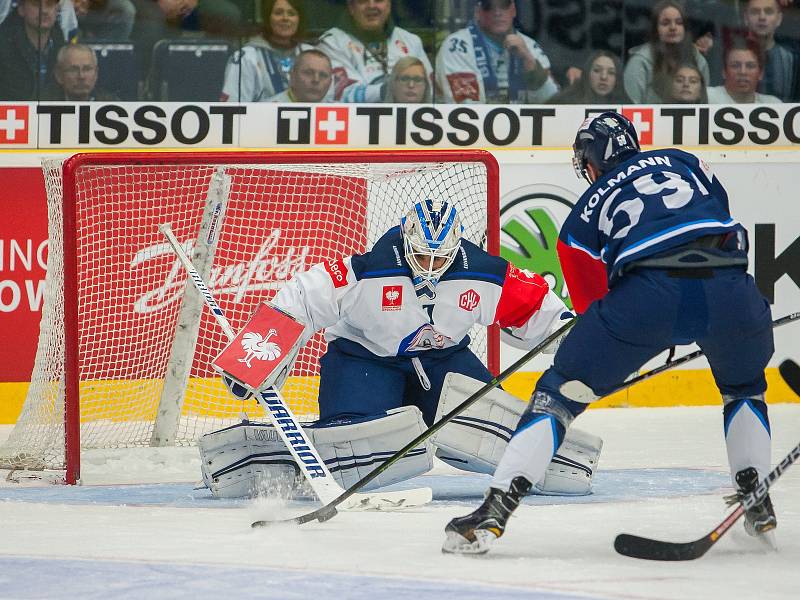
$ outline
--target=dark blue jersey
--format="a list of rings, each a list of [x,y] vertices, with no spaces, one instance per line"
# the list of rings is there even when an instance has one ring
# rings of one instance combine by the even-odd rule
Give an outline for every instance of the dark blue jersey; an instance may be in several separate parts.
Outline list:
[[[743,226],[730,216],[727,193],[705,163],[693,155],[676,149],[666,149],[640,153],[602,176],[581,196],[563,225],[559,237],[559,256],[575,307],[580,311],[604,293],[630,262],[678,247],[703,236],[744,230]],[[600,273],[605,273],[601,282]]]

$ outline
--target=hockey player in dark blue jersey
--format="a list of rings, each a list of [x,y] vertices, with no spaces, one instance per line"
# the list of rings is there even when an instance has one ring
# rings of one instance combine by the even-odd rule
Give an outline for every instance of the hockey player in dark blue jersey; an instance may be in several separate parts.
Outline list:
[[[530,402],[498,466],[485,501],[475,512],[447,524],[444,552],[484,553],[504,531],[505,523],[533,482],[537,481],[573,420],[593,401],[613,391],[648,360],[676,345],[696,342],[705,353],[724,404],[724,433],[733,482],[741,494],[751,491],[770,469],[770,428],[764,396],[766,385],[764,370],[774,350],[769,305],[747,273],[747,235],[744,227],[730,216],[727,193],[705,163],[693,155],[676,149],[641,152],[634,126],[622,115],[608,111],[584,122],[575,137],[573,162],[577,173],[591,183],[563,224],[558,241],[558,255],[578,320],[557,351],[553,366],[540,377]],[[777,526],[769,497],[746,513],[745,529],[752,535],[761,535]]]

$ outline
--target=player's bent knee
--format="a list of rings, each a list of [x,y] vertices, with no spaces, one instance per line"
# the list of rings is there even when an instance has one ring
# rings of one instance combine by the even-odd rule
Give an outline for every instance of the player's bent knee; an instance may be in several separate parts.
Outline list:
[[[214,496],[220,498],[251,497],[264,494],[289,495],[303,484],[300,470],[281,438],[271,424],[243,422],[237,425],[202,436],[199,443],[203,480]],[[304,428],[332,475],[342,487],[347,488],[365,476],[426,429],[421,412],[415,407],[401,407],[376,416],[344,421],[317,427],[312,425]],[[398,482],[426,472],[432,468],[433,453],[429,442],[424,442],[382,473],[363,489],[368,490]]]

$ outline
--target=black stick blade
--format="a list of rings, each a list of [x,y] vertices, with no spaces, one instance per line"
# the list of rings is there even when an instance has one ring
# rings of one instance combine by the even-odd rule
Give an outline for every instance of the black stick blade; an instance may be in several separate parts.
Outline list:
[[[795,361],[788,359],[782,362],[779,366],[779,372],[787,384],[795,394],[800,396],[800,366]]]
[[[629,534],[620,534],[615,538],[614,547],[617,552],[623,555],[638,559],[664,561],[683,561],[694,560],[703,556],[713,543],[709,536],[691,542],[677,543],[661,541]]]

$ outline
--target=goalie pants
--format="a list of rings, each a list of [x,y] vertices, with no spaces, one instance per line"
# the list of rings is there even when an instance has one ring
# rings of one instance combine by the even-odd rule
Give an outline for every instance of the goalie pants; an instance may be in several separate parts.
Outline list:
[[[445,377],[448,372],[456,372],[484,382],[490,381],[492,376],[486,367],[468,347],[466,341],[453,348],[421,354],[420,361],[430,384],[430,390],[425,390],[410,359],[403,357],[380,357],[371,353],[358,344],[340,339],[330,343],[326,352],[320,360],[320,386],[319,395],[320,423],[329,423],[343,417],[363,417],[378,414],[403,406],[416,406],[422,412],[425,423],[430,426],[433,422]]]
[[[522,417],[510,444],[495,474],[496,486],[505,488],[516,475],[524,475],[532,481],[538,480],[556,448],[573,418],[584,411],[591,398],[568,398],[562,385],[571,380],[585,383],[598,398],[614,391],[646,362],[672,346],[696,342],[706,355],[714,378],[724,400],[724,427],[732,471],[747,466],[755,466],[762,477],[767,474],[769,462],[769,421],[763,395],[767,387],[764,370],[774,350],[770,306],[756,287],[753,278],[740,268],[729,267],[697,272],[682,272],[642,268],[626,274],[613,286],[604,298],[593,303],[561,343],[551,368],[539,379],[529,409]]]

